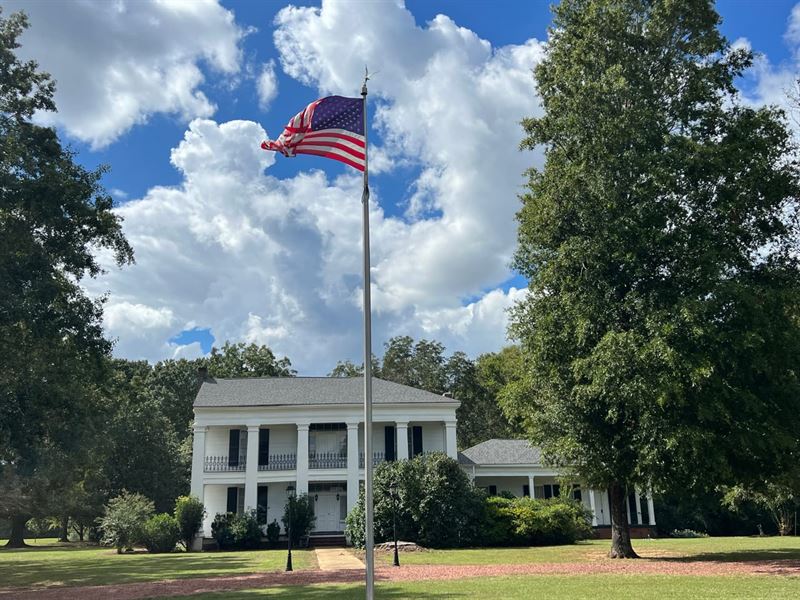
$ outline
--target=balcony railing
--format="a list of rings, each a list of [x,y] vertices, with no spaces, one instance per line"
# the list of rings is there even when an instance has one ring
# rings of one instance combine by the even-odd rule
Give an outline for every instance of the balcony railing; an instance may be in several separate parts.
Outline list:
[[[246,452],[237,457],[221,456],[209,456],[205,457],[205,466],[204,470],[207,472],[241,472],[245,471],[246,463]]]
[[[296,454],[292,453],[288,453],[284,454],[270,454],[268,460],[268,464],[261,464],[257,467],[259,471],[271,471],[292,470],[296,469]]]
[[[374,467],[375,466],[380,463],[386,460],[384,452],[373,452],[373,459],[372,463]],[[365,453],[361,451],[359,459],[359,467],[364,469],[365,465]]]
[[[314,469],[327,469],[346,468],[347,464],[347,456],[338,452],[318,452],[313,454],[309,454],[309,468]]]

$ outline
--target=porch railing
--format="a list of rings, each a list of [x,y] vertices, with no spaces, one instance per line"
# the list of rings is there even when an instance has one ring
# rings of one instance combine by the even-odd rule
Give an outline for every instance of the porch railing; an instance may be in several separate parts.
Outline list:
[[[314,469],[325,469],[346,468],[347,464],[347,456],[338,452],[318,452],[313,454],[309,453],[309,468]]]
[[[385,456],[385,452],[373,452],[373,459],[372,463],[374,467],[375,466],[380,463],[386,460]],[[360,451],[359,464],[360,469],[365,467],[365,453]]]
[[[206,456],[204,470],[207,472],[241,472],[245,471],[246,463],[246,453],[242,453],[238,457],[220,456]]]
[[[296,469],[296,454],[292,453],[287,453],[283,454],[270,454],[268,460],[268,464],[259,464],[258,469],[260,471],[269,471],[292,470]]]

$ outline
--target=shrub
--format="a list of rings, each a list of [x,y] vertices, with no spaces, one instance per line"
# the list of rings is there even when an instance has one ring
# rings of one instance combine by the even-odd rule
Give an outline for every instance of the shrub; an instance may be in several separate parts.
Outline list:
[[[142,527],[154,513],[154,503],[141,494],[123,491],[118,497],[112,498],[104,508],[104,516],[99,519],[98,523],[103,532],[102,543],[108,545],[113,546],[117,549],[117,553],[121,553],[123,549],[131,550],[134,545],[142,542]]]
[[[403,540],[410,541],[429,547],[455,547],[473,544],[478,538],[480,521],[483,510],[483,494],[474,487],[456,461],[440,453],[419,456],[406,461],[380,463],[376,469],[374,478],[375,536],[377,542],[388,541],[393,537],[393,517],[396,508],[398,537]],[[364,547],[364,501],[362,493],[357,504],[347,516],[346,534],[353,546]],[[389,493],[390,485],[393,481],[397,484],[397,500],[392,499]]]
[[[314,526],[316,520],[310,498],[305,494],[287,499],[284,515],[282,518],[283,525],[288,529],[289,517],[291,514],[291,536],[293,545],[297,544],[301,538],[308,536]]]
[[[175,516],[180,532],[180,538],[187,552],[191,550],[192,543],[196,534],[201,527],[203,518],[205,514],[205,509],[203,505],[197,498],[190,496],[182,496],[177,499],[175,509]]]
[[[691,529],[675,529],[670,533],[670,537],[677,538],[700,538],[709,537],[708,533],[698,532]]]
[[[231,513],[217,514],[212,523],[212,535],[221,550],[249,548],[250,549],[258,547],[262,533],[257,521],[255,511],[250,511],[241,515]]]
[[[234,548],[231,526],[236,514],[230,513],[218,513],[213,520],[211,529],[212,535],[216,542],[219,549],[224,550]]]
[[[277,544],[279,540],[280,532],[280,526],[277,521],[278,520],[273,520],[267,527],[266,532],[266,536],[269,543],[273,545]]]
[[[230,526],[233,546],[237,548],[252,549],[257,548],[261,540],[262,532],[257,520],[256,511],[252,510],[239,515],[234,516]]]
[[[591,536],[591,515],[577,502],[569,499],[555,498],[546,500],[526,498],[509,499],[498,497],[486,498],[485,508],[481,530],[482,536],[481,543],[488,546],[501,545],[540,545],[572,543]]]
[[[153,516],[144,523],[142,532],[143,542],[148,551],[152,553],[157,553],[172,552],[181,537],[180,527],[176,519],[168,514],[164,513]]]

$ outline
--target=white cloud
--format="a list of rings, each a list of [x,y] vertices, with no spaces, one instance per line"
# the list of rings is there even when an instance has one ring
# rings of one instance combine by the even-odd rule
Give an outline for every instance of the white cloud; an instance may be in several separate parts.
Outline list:
[[[272,60],[263,65],[260,73],[256,81],[256,85],[260,107],[263,111],[267,111],[271,103],[277,95],[278,89],[278,83],[275,68],[275,64]]]
[[[365,61],[378,72],[371,84],[371,112],[382,139],[374,165],[383,173],[402,163],[419,171],[411,183],[406,214],[398,218],[385,215],[379,176],[373,181],[371,207],[374,350],[380,355],[385,339],[400,334],[440,339],[451,350],[461,349],[471,354],[497,349],[505,342],[506,308],[525,291],[511,289],[507,294],[495,287],[510,276],[508,264],[517,240],[514,220],[525,169],[542,156],[517,152],[522,117],[539,112],[531,70],[544,53],[538,41],[497,48],[442,15],[421,28],[400,4],[365,3],[355,12],[343,5],[325,2],[321,9],[288,7],[278,14],[275,38],[284,71],[324,93],[357,93]],[[361,177],[351,170],[333,179],[316,170],[282,180],[264,172],[276,159],[258,147],[267,134],[259,125],[245,120],[222,123],[196,118],[170,157],[184,179],[179,187],[157,188],[119,208],[126,233],[136,252],[137,264],[121,271],[113,269],[92,290],[110,292],[110,302],[170,307],[173,313],[172,331],[126,339],[107,321],[110,333],[121,338],[116,351],[127,356],[158,358],[176,352],[164,342],[189,324],[210,328],[215,340],[243,340],[269,344],[277,354],[287,354],[301,373],[325,373],[339,360],[361,358]],[[345,42],[341,31],[363,32]],[[269,123],[279,131],[285,119]],[[479,298],[464,307],[461,298]]]
[[[188,121],[195,117],[212,115],[216,108],[199,88],[204,80],[202,64],[229,76],[239,71],[241,59],[238,44],[243,33],[234,22],[233,14],[219,5],[216,0],[156,0],[92,2],[25,2],[9,0],[4,3],[8,12],[24,9],[30,18],[31,27],[21,38],[20,57],[36,59],[43,70],[51,73],[57,82],[56,101],[59,113],[44,113],[38,116],[43,123],[62,126],[73,136],[98,148],[109,144],[136,124],[144,123],[154,113],[168,113]]]

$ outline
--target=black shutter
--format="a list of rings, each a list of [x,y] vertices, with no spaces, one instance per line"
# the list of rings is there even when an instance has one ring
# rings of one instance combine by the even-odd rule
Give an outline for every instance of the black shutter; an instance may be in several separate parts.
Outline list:
[[[228,462],[229,466],[234,467],[239,465],[240,435],[240,429],[231,429],[229,432],[229,449]]]
[[[268,486],[263,485],[257,487],[257,520],[258,524],[263,525],[267,523],[268,495]]]
[[[490,496],[496,496],[497,494],[497,489],[495,485],[492,485],[488,486],[488,492]]]
[[[543,486],[544,492],[544,499],[548,499],[552,497],[552,489],[551,485],[547,484]]]
[[[558,484],[554,484],[553,487],[553,497],[559,497],[560,495],[560,485]]]
[[[259,431],[258,460],[258,465],[269,465],[269,428],[261,428]]]
[[[422,439],[422,426],[413,426],[413,438],[412,455],[415,456],[422,454],[423,450]]]
[[[227,487],[227,502],[226,511],[229,513],[237,513],[238,495],[238,487]]]
[[[524,484],[523,487],[523,497],[530,497],[530,488],[528,484]]]
[[[396,461],[395,450],[395,426],[385,426],[385,457],[386,461]]]

